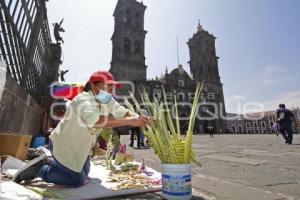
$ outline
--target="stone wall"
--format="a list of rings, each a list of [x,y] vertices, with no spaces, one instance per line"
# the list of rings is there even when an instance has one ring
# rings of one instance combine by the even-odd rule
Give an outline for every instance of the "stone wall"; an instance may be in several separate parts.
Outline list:
[[[24,134],[35,135],[39,132],[42,122],[42,118],[45,110],[36,103],[33,99],[11,76],[6,70],[6,66],[0,61],[0,134],[3,133]]]

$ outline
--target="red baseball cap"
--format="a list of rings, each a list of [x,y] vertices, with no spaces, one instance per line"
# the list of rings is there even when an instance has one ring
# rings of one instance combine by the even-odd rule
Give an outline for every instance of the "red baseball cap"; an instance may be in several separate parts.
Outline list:
[[[114,80],[113,76],[110,72],[104,71],[96,71],[98,72],[94,72],[91,76],[89,80],[90,84],[92,82],[98,82],[96,81],[109,85],[114,85],[118,88],[120,88],[124,85]]]

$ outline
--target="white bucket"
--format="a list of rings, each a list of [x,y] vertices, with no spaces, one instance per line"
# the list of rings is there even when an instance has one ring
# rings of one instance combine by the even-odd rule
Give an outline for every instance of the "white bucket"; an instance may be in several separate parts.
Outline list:
[[[191,164],[162,164],[162,188],[163,196],[165,199],[172,200],[188,200],[192,198],[192,193],[191,172]]]

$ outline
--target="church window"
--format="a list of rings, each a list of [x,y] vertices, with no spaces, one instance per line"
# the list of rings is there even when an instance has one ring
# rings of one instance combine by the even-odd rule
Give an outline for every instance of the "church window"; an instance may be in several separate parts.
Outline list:
[[[130,38],[125,38],[124,43],[124,50],[126,53],[130,53],[130,49],[131,43],[129,39]]]
[[[234,126],[232,126],[232,129],[233,133],[236,133],[236,127]]]
[[[189,101],[192,101],[194,99],[195,95],[195,93],[191,93],[190,91],[189,96]]]
[[[257,123],[255,122],[253,123],[255,128],[257,127]]]
[[[131,21],[131,13],[130,9],[127,9],[126,12],[126,19],[127,23],[130,23]]]
[[[161,94],[161,90],[159,89],[154,89],[153,92],[153,98],[157,100],[160,100],[162,96]]]
[[[140,54],[141,52],[140,44],[137,42],[135,42],[134,50],[135,54]]]
[[[184,81],[183,80],[179,80],[179,86],[184,87]]]
[[[184,101],[185,99],[185,94],[181,92],[179,93],[177,93],[178,102],[179,101]]]
[[[241,126],[239,126],[239,133],[243,133],[243,130]]]
[[[166,100],[169,101],[170,99],[170,102],[173,98],[173,94],[171,92],[167,92],[166,95]]]

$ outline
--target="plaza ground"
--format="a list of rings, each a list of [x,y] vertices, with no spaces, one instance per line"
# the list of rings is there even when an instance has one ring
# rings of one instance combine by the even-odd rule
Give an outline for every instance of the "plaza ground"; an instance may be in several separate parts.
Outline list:
[[[300,135],[294,135],[294,145],[285,145],[282,136],[271,135],[215,135],[215,138],[210,138],[209,135],[195,135],[194,141],[194,146],[198,159],[202,164],[201,168],[193,164],[192,174],[193,190],[193,199],[210,199],[259,200],[300,199]],[[148,166],[160,171],[160,162],[158,158],[151,149],[135,149],[129,148],[129,151],[134,153],[136,160],[140,161],[142,157]],[[121,198],[118,199],[162,199],[158,194],[148,194],[146,195],[139,195]],[[121,138],[122,142],[129,144],[129,136],[126,135]]]

